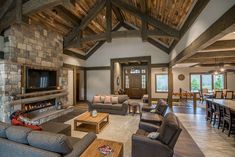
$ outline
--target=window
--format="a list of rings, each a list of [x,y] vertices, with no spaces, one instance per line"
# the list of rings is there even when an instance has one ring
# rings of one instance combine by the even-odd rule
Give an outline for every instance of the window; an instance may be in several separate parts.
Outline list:
[[[207,74],[191,74],[190,87],[192,92],[196,92],[203,91],[205,89],[209,90],[207,91],[218,90],[223,90],[225,86],[224,85],[224,75],[222,74],[215,75]]]
[[[125,88],[129,88],[129,76],[127,74],[125,77]]]
[[[146,75],[142,75],[141,77],[142,85],[142,89],[146,89]]]
[[[207,91],[212,91],[213,87],[212,86],[212,75],[208,74],[203,74],[202,77],[202,90],[205,89],[209,90]]]
[[[191,91],[193,92],[197,92],[201,90],[201,80],[200,75],[191,75]]]
[[[214,75],[214,84],[213,82],[214,86],[214,89],[217,90],[223,90],[224,88],[224,75],[220,74],[216,75]]]
[[[156,92],[168,92],[168,75],[166,74],[159,74],[155,75],[155,82],[156,88]]]

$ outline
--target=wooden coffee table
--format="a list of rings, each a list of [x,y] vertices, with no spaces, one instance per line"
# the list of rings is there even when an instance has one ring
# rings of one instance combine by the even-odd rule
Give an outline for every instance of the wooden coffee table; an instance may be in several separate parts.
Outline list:
[[[113,151],[110,155],[107,156],[110,157],[123,157],[123,144],[119,142],[112,141],[101,139],[96,139],[83,153],[80,157],[104,157],[104,155],[100,153],[98,149],[99,147],[104,145],[108,145]]]
[[[88,132],[93,131],[98,134],[109,122],[109,114],[107,113],[97,113],[97,115],[96,117],[92,117],[90,114],[90,112],[86,112],[82,114],[79,117],[74,120],[74,130],[83,131]]]

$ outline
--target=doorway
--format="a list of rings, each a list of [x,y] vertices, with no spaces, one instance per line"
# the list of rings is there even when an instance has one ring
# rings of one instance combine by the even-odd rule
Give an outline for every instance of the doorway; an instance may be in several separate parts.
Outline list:
[[[151,71],[151,57],[149,56],[145,56],[141,57],[135,57],[123,58],[111,59],[111,93],[114,94],[126,94],[132,99],[140,99],[142,98],[144,94],[148,94],[148,96],[150,101],[151,95],[151,81],[150,77]]]
[[[124,76],[123,74],[124,85],[124,89],[126,93],[130,98],[135,99],[141,99],[145,93],[146,95],[147,93],[147,67],[145,66],[126,66],[122,68],[124,69],[123,70]]]

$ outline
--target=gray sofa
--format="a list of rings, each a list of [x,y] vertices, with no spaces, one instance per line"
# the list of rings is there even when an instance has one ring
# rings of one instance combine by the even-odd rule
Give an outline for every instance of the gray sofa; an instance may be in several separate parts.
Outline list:
[[[95,103],[93,101],[88,103],[89,107],[89,111],[91,111],[95,109],[96,110],[99,112],[111,113],[112,114],[126,115],[128,110],[128,96],[126,95],[114,95],[118,97],[118,103],[116,104],[109,103],[109,104],[103,102]]]
[[[79,157],[92,142],[96,139],[96,135],[93,133],[89,133],[81,139],[67,136],[62,134],[57,134],[49,132],[43,131],[33,131],[28,128],[20,126],[12,126],[8,124],[0,122],[0,156],[3,157]]]
[[[172,157],[174,153],[174,147],[176,143],[181,132],[180,124],[178,119],[172,112],[168,112],[164,118],[162,125],[159,128],[159,126],[144,122],[140,122],[139,129],[132,137],[132,157],[145,157],[143,156],[150,157]],[[159,136],[155,139],[151,139],[147,137],[150,132],[158,132]]]

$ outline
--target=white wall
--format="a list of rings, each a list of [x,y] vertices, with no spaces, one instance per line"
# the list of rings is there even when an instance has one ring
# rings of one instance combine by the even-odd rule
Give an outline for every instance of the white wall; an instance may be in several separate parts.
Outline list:
[[[121,38],[117,39],[113,39],[111,43],[106,43],[102,46],[91,56],[90,56],[86,62],[86,66],[88,67],[99,66],[110,66],[110,62],[112,58],[123,58],[128,57],[147,56],[151,56],[151,62],[154,63],[168,63],[169,61],[169,55],[147,42],[142,42],[142,38]],[[110,94],[111,91],[110,86],[110,71],[104,70],[101,70],[97,71],[88,71],[87,79],[87,95],[88,99],[90,99],[95,95],[99,93],[105,93]]]
[[[176,46],[172,51],[170,55],[171,60],[176,57],[177,53],[178,54],[190,44],[206,30],[211,25],[225,13],[230,8],[235,4],[235,0],[210,0],[210,1],[203,11],[202,12],[198,17],[194,23],[185,34],[181,39]]]
[[[111,81],[110,74],[110,70],[90,70],[88,71],[87,72],[87,99],[91,101],[94,95],[99,94],[109,94],[111,93],[110,88],[110,79]]]
[[[90,56],[86,62],[86,66],[88,67],[99,66],[109,66],[110,64],[110,59],[115,58],[135,57],[140,56],[151,56],[152,61],[150,62],[155,63],[168,63],[169,61],[169,55],[147,42],[142,42],[142,38],[120,38],[118,39],[113,39],[111,43],[106,43],[102,46],[91,56]]]
[[[64,63],[72,65],[81,66],[85,66],[85,60],[84,60],[77,58],[73,57],[63,54],[63,59]]]

